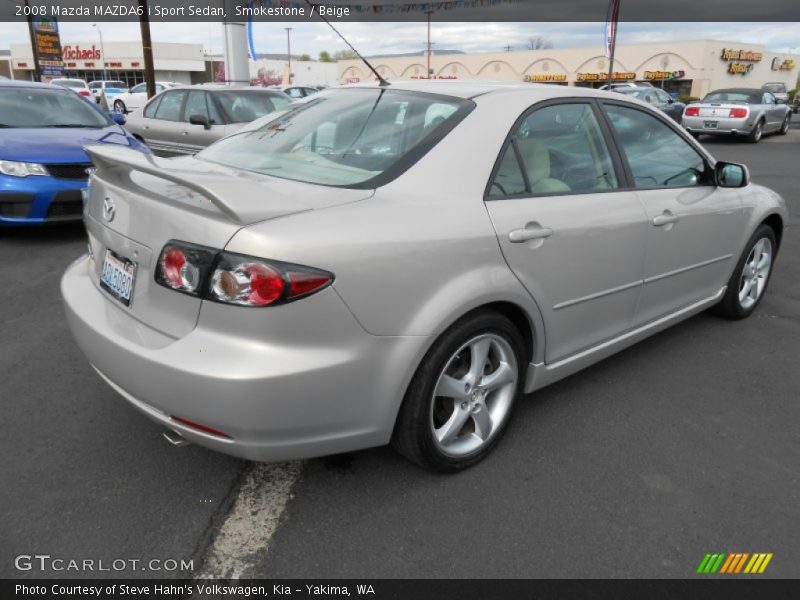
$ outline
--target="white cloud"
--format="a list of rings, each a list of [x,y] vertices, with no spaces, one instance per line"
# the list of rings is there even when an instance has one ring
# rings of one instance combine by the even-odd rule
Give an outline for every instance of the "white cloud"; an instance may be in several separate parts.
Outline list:
[[[486,23],[433,23],[432,38],[435,49],[454,49],[469,52],[497,52],[510,45],[515,51],[525,49],[529,39],[543,35],[557,48],[603,44],[603,23],[526,23],[490,22]],[[800,51],[800,23],[647,23],[625,22],[620,24],[618,44],[710,38],[765,45],[771,50],[781,52]],[[425,47],[427,28],[425,23],[385,23],[343,22],[336,26],[362,54],[369,55],[421,51]],[[306,53],[316,57],[322,49],[334,52],[346,46],[324,23],[272,23],[255,23],[254,30],[256,52],[278,53],[286,51],[286,33],[283,27],[292,26],[292,53]],[[199,43],[219,53],[222,47],[221,25],[217,23],[152,23],[153,41]],[[106,41],[139,39],[139,23],[115,22],[99,23]],[[61,22],[62,39],[78,41],[99,39],[91,23]],[[27,27],[19,23],[0,22],[0,48],[7,48],[9,43],[28,41]]]

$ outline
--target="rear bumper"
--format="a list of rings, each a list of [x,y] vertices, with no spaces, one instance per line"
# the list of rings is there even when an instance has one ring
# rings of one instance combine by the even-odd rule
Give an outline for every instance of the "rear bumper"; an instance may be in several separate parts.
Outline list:
[[[367,335],[332,288],[297,303],[257,311],[205,302],[196,328],[180,339],[171,338],[141,323],[95,285],[90,274],[91,259],[84,256],[67,269],[61,284],[68,323],[80,348],[103,378],[138,410],[157,423],[181,433],[186,439],[221,452],[252,460],[276,461],[338,453],[385,444],[389,441],[400,402],[413,371],[429,340],[425,337],[383,337]],[[172,420],[172,416],[188,419],[229,434],[230,439],[210,435]],[[242,319],[258,318],[248,326]]]
[[[87,186],[86,180],[59,179],[47,176],[31,176],[22,178],[0,175],[0,226],[31,225],[59,222],[80,221],[82,217],[82,203],[81,190]]]
[[[749,119],[736,119],[704,117],[688,117],[684,116],[682,120],[683,127],[689,131],[695,133],[700,133],[710,135],[749,135],[756,122]],[[716,127],[707,125],[711,122],[716,123]]]

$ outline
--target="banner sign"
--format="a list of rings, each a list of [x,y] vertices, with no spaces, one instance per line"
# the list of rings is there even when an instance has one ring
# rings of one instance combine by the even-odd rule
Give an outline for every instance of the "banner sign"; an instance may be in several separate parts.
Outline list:
[[[53,78],[64,76],[64,66],[58,24],[56,19],[36,17],[32,22],[34,34],[35,51],[39,62],[41,76]]]

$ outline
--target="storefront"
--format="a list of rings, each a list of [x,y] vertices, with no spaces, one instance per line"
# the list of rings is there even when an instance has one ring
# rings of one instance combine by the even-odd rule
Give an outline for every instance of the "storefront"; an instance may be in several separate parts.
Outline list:
[[[120,80],[130,87],[144,81],[144,64],[141,42],[126,42],[106,41],[102,46],[99,42],[94,42],[62,40],[62,52],[65,71],[67,77],[84,79],[88,82],[100,79]],[[156,41],[153,45],[154,63],[156,80],[171,81],[188,84],[206,80],[206,61],[202,44],[160,43]],[[29,44],[11,44],[9,50],[14,79],[33,79],[34,65],[32,50]]]
[[[727,87],[758,87],[768,82],[784,82],[790,90],[797,85],[799,56],[770,52],[764,46],[734,42],[698,40],[694,41],[625,45],[617,48],[612,78],[614,82],[645,82],[663,89],[675,97],[701,97],[712,90]],[[602,47],[552,49],[500,53],[437,55],[431,57],[431,79],[475,79],[555,84],[588,87],[599,87],[608,83],[609,62]],[[414,79],[425,78],[427,58],[403,56],[370,59],[378,71],[387,79]],[[359,60],[339,61],[339,82],[343,84],[372,80],[371,74]]]

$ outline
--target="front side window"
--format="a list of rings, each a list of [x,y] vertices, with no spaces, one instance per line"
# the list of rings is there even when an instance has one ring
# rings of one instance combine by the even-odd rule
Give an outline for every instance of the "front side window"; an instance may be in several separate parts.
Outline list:
[[[189,122],[191,117],[196,115],[204,117],[208,120],[210,124],[222,124],[223,121],[211,95],[204,91],[198,90],[193,90],[188,92],[188,96],[184,112],[184,121]]]
[[[673,129],[657,117],[638,109],[616,105],[606,105],[605,109],[628,161],[637,188],[686,187],[708,184],[711,174],[703,157],[684,139]]]
[[[610,153],[591,105],[587,103],[568,103],[554,105],[534,110],[517,128],[512,134],[504,149],[496,174],[490,185],[488,196],[500,197],[524,194],[588,193],[617,188],[618,184]]]
[[[155,112],[155,118],[159,120],[174,121],[181,121],[181,110],[186,93],[184,90],[178,91],[168,92],[164,94]]]
[[[463,118],[474,106],[471,101],[431,94],[387,89],[347,89],[317,94],[307,102],[288,106],[286,111],[260,125],[225,138],[198,154],[197,158],[283,178],[319,184],[359,187],[370,187],[397,176],[436,143],[443,128]],[[456,108],[443,122],[433,118],[426,126],[426,118],[431,105],[446,104]]]

